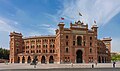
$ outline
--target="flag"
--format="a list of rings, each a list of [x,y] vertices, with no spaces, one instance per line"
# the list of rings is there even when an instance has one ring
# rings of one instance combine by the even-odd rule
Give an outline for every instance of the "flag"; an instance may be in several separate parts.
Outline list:
[[[82,15],[79,11],[79,16],[83,16]]]
[[[62,18],[61,16],[61,20],[64,20],[63,16]]]

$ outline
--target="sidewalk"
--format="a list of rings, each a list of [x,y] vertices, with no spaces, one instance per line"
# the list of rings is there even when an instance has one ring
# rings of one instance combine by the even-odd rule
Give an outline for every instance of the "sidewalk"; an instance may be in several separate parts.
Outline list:
[[[92,63],[86,63],[78,64],[72,64],[74,65],[70,64],[38,64],[37,63],[36,68],[34,68],[34,65],[26,64],[22,64],[14,63],[16,64],[11,64],[7,63],[9,64],[1,63],[0,64],[0,69],[45,69],[56,68],[92,68],[92,64],[94,65],[94,68],[113,68],[112,63],[99,63],[96,65]],[[116,66],[118,68],[120,68],[120,63],[117,63]]]

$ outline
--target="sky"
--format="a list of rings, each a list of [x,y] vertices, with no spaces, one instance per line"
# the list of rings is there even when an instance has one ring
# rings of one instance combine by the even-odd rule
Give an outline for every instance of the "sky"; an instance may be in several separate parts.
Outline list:
[[[44,35],[55,35],[55,29],[59,28],[58,27],[57,25],[60,21],[61,23],[61,17],[65,17],[64,18],[65,27],[69,27],[69,23],[71,22],[73,23],[76,21],[80,20],[86,24],[88,24],[89,28],[93,25],[95,19],[98,27],[98,39],[101,39],[105,37],[111,37],[112,39],[112,51],[115,52],[120,52],[120,11],[120,0],[0,0],[0,47],[2,47],[8,49],[9,49],[9,33],[15,31],[19,33],[21,32],[22,33],[24,37]],[[81,15],[83,16],[79,16],[79,13],[83,14]]]

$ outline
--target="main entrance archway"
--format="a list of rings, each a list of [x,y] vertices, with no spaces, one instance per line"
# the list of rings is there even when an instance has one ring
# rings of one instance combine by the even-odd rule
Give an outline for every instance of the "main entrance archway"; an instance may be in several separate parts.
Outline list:
[[[49,61],[49,63],[54,63],[54,61],[53,56],[50,56]]]
[[[76,55],[76,63],[82,63],[83,61],[82,60],[82,56],[83,52],[81,50],[77,50]]]
[[[46,56],[42,56],[41,61],[41,63],[45,63],[46,62],[45,57]]]

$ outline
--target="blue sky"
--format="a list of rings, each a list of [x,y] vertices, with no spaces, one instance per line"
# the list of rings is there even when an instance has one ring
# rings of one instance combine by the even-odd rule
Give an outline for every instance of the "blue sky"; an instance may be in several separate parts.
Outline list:
[[[120,52],[120,27],[119,29],[120,23],[120,0],[0,0],[0,47],[3,47],[9,49],[9,33],[13,31],[21,32],[25,37],[38,35],[54,35],[55,33],[55,29],[58,28],[57,25],[61,20],[60,21],[60,17],[64,17],[65,18],[64,23],[65,21],[65,27],[69,27],[69,23],[72,22],[74,22],[80,20],[89,25],[89,29],[92,25],[94,20],[96,20],[98,27],[98,38],[101,39],[104,37],[112,37],[112,51],[115,51]],[[83,15],[81,16],[78,15],[79,12]]]

